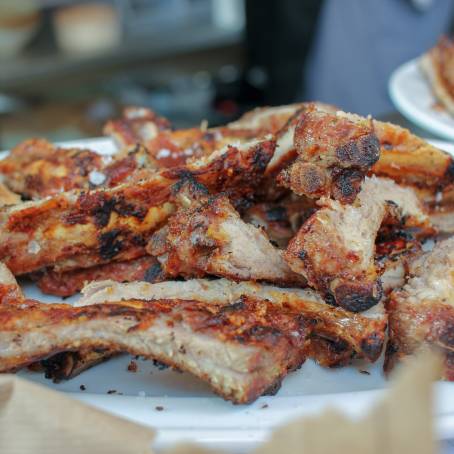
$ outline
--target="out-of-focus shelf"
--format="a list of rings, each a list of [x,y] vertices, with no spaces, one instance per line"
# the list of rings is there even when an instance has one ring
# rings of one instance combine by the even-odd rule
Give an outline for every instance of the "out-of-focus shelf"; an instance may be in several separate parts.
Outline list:
[[[104,53],[91,56],[71,56],[56,52],[49,55],[40,55],[26,54],[10,60],[0,61],[0,90],[14,90],[30,83],[65,77],[69,75],[73,76],[78,73],[92,72],[115,66],[145,60],[148,64],[152,61],[188,53],[226,47],[241,43],[243,31],[219,28],[212,25],[202,25],[197,27],[193,26],[176,30],[169,30],[150,34],[143,38],[126,41],[119,47],[108,51]]]

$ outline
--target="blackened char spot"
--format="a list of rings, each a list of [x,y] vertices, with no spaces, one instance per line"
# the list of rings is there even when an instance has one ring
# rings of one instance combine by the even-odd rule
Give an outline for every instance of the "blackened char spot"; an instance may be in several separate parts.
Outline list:
[[[261,144],[255,151],[252,163],[255,171],[257,171],[261,172],[265,170],[269,162],[271,157],[271,156],[270,152],[269,154],[266,149],[262,149],[262,148]]]
[[[151,283],[156,282],[161,279],[160,278],[162,274],[162,269],[160,264],[156,263],[148,268],[145,273],[144,278],[145,281]]]
[[[331,352],[337,355],[339,355],[345,353],[345,352],[350,350],[350,346],[349,345],[345,340],[341,339],[324,339],[325,342]]]
[[[162,370],[161,371],[169,368],[170,367],[166,364],[155,359],[153,359],[153,366],[154,366],[160,370]]]
[[[324,299],[326,303],[332,306],[336,306],[337,305],[333,294],[328,292],[324,295]]]
[[[126,217],[134,217],[140,220],[144,219],[147,213],[147,210],[141,207],[137,207],[134,205],[125,201],[123,197],[120,197],[116,202],[114,206],[114,211],[121,216]]]
[[[143,236],[139,235],[133,235],[131,239],[132,244],[136,245],[137,246],[146,246],[147,242],[147,241]]]
[[[270,326],[266,326],[256,325],[245,331],[240,335],[236,336],[236,341],[243,342],[247,341],[247,339],[252,338],[255,340],[262,340],[269,339],[273,340],[282,336],[282,332],[278,329],[274,327]]]
[[[337,301],[340,306],[350,311],[355,312],[361,312],[367,310],[375,305],[379,302],[379,298],[374,297],[374,296],[355,293],[351,293],[348,297],[345,297],[341,300]]]
[[[315,194],[320,193],[325,190],[326,180],[324,173],[316,165],[309,163],[297,163],[291,168],[292,174],[292,179],[294,179],[297,186],[301,184],[302,192],[309,194]]]
[[[383,346],[384,340],[382,334],[375,333],[366,338],[361,341],[361,350],[365,357],[371,361],[377,360],[381,353]]]
[[[378,139],[375,134],[370,134],[365,136],[360,139],[358,144],[360,151],[361,156],[361,160],[360,165],[364,166],[368,168],[377,162],[380,156],[380,143]]]
[[[366,286],[356,285],[352,283],[347,283],[339,285],[334,291],[335,300],[338,305],[352,312],[362,312],[376,305],[381,299],[383,292],[381,284],[378,280],[373,286]]]
[[[449,182],[453,182],[452,181],[454,177],[454,161],[451,157],[450,160],[450,161],[446,171],[445,174]]]
[[[99,254],[101,258],[105,260],[109,260],[115,257],[119,253],[120,253],[123,247],[123,244],[119,237],[121,234],[121,229],[114,229],[100,235],[99,242]]]
[[[94,216],[95,223],[97,227],[102,228],[108,225],[112,211],[123,217],[134,217],[142,221],[146,217],[147,210],[145,209],[126,202],[123,197],[113,197],[106,200],[102,200],[91,209],[91,215]]]
[[[190,194],[210,195],[208,189],[202,184],[198,182],[190,172],[186,170],[182,170],[182,171],[178,173],[179,180],[171,187],[171,192],[174,196],[186,187],[189,190]]]
[[[334,182],[333,197],[337,200],[339,200],[345,203],[351,203],[355,200],[356,196],[361,189],[361,185],[363,178],[363,173],[359,171],[348,169],[342,171],[335,177]]]
[[[397,343],[391,339],[387,342],[386,348],[384,366],[384,370],[387,375],[393,368],[398,359],[398,357],[399,347]]]
[[[110,199],[101,201],[99,205],[97,205],[91,210],[91,214],[94,218],[94,222],[98,228],[102,228],[108,225],[111,214],[115,207],[116,201],[114,197]]]
[[[277,381],[265,390],[262,395],[265,396],[271,396],[276,395],[279,390],[280,390],[282,382],[281,380],[277,380]]]
[[[362,137],[358,140],[349,142],[348,143],[337,148],[336,153],[339,160],[344,163],[348,163],[363,169],[367,169],[375,163],[379,159],[380,153],[380,145],[377,137],[373,134],[369,134]]]

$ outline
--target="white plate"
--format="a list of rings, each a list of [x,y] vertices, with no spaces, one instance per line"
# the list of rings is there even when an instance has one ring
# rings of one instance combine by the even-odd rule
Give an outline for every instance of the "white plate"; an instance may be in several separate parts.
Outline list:
[[[291,374],[284,380],[282,388],[276,396],[265,396],[248,406],[235,406],[213,395],[207,385],[187,374],[178,373],[171,370],[160,370],[150,361],[136,360],[139,370],[135,373],[126,371],[131,357],[123,355],[95,367],[70,381],[57,384],[45,379],[42,374],[24,370],[20,372],[21,376],[66,393],[75,398],[113,413],[156,428],[158,432],[156,446],[163,447],[183,439],[238,452],[249,450],[266,437],[270,430],[290,418],[300,415],[315,414],[327,406],[334,406],[354,416],[359,416],[377,399],[387,384],[382,374],[381,362],[372,365],[360,364],[340,369],[325,369],[308,360],[300,370]],[[436,418],[439,437],[443,440],[454,436],[454,383],[438,383],[437,390]],[[65,143],[66,146],[84,146],[108,155],[116,149],[108,138]],[[61,302],[60,298],[43,295],[32,283],[22,282],[24,291],[30,297],[49,302]],[[454,146],[437,140],[436,145],[454,154]],[[74,296],[64,301],[70,303],[78,297]],[[80,385],[85,385],[86,390],[81,392]],[[359,372],[367,370],[370,375]],[[160,412],[156,407],[164,407]],[[114,394],[107,393],[114,390]]]
[[[433,107],[437,104],[437,100],[434,96],[428,83],[424,77],[418,66],[417,60],[413,60],[402,65],[393,72],[389,81],[389,93],[392,101],[398,110],[408,119],[420,127],[444,139],[450,140],[454,140],[454,117],[450,115],[445,111],[438,110]]]

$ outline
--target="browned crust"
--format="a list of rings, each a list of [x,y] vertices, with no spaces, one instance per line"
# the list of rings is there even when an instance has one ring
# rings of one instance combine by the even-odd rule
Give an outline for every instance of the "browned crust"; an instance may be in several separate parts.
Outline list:
[[[130,107],[125,110],[122,118],[109,121],[104,128],[104,133],[111,136],[122,147],[127,148],[139,143],[146,147],[150,156],[154,159],[158,167],[171,168],[181,166],[194,159],[208,156],[214,151],[232,143],[243,142],[276,133],[286,122],[292,113],[292,109],[289,105],[289,112],[273,113],[273,108],[265,108],[247,113],[239,120],[226,126],[208,129],[202,127],[176,130],[172,130],[168,122],[149,109],[137,107]],[[259,121],[254,118],[262,111],[266,112],[272,112]]]
[[[380,150],[379,143],[372,126],[372,122],[358,117],[353,119],[342,115],[318,110],[314,106],[301,113],[299,121],[295,131],[294,141],[298,156],[297,160],[288,168],[281,172],[278,178],[278,182],[299,195],[303,195],[314,198],[329,196],[345,203],[352,203],[360,189],[361,182],[367,172],[378,159]]]
[[[137,182],[131,182],[108,190],[68,193],[64,193],[36,203],[25,204],[16,209],[5,209],[0,212],[0,257],[14,274],[22,274],[53,266],[63,270],[92,266],[112,261],[129,260],[144,254],[144,246],[149,235],[163,224],[174,209],[169,200],[175,183],[182,179],[190,177],[202,183],[215,192],[232,189],[233,193],[238,196],[253,192],[254,187],[259,184],[266,166],[274,151],[275,143],[271,140],[265,140],[241,151],[232,146],[214,158],[179,168],[150,172],[147,179]]]
[[[237,280],[258,280],[271,282],[281,285],[305,285],[305,279],[297,274],[292,272],[283,259],[279,250],[271,244],[263,231],[244,222],[226,197],[221,195],[209,197],[205,189],[191,186],[181,190],[179,197],[190,205],[186,208],[180,207],[161,230],[153,235],[146,249],[150,254],[157,257],[165,274],[173,277],[182,276],[186,278],[201,277],[212,275]],[[248,260],[253,257],[263,258],[263,247],[267,252],[267,257],[275,266],[275,270],[256,260]],[[237,251],[232,247],[235,242],[240,242],[250,250]],[[249,241],[256,241],[257,250],[250,244],[245,244]],[[234,237],[228,229],[235,224]]]
[[[433,346],[440,349],[445,355],[445,366],[442,378],[454,382],[454,307],[438,302],[429,301],[412,304],[405,301],[405,295],[397,292],[392,294],[386,308],[389,315],[389,340],[387,344],[384,369],[388,374],[396,364],[404,360],[421,348]]]
[[[431,188],[431,194],[439,191],[454,182],[454,165],[452,156],[445,152],[431,145],[424,140],[412,134],[409,130],[393,124],[373,120],[374,130],[380,142],[381,151],[379,161],[371,168],[371,173],[391,178],[400,184],[413,186],[417,188]]]
[[[309,344],[308,357],[313,358],[321,367],[329,367],[331,368],[348,366],[357,355],[356,353],[348,343],[340,339],[332,339],[316,336],[312,336]]]
[[[66,149],[57,147],[43,139],[31,139],[23,142],[11,150],[10,155],[0,161],[0,172],[3,176],[6,185],[12,190],[28,198],[41,198],[67,191],[88,186],[88,176],[91,171],[100,170],[103,166],[102,156],[90,150],[84,149]]]
[[[355,312],[361,312],[373,306],[379,302],[382,296],[382,288],[373,258],[373,251],[366,250],[355,252],[336,229],[338,228],[329,217],[331,211],[327,211],[327,215],[320,210],[312,215],[303,225],[295,236],[290,241],[284,255],[292,270],[305,276],[309,284],[320,291],[327,301],[333,304],[337,304],[346,309]],[[362,254],[371,253],[371,258],[366,267]],[[351,225],[352,230],[357,226]]]
[[[262,374],[257,374],[247,389],[232,389],[228,392],[205,371],[187,363],[174,360],[172,355],[151,355],[156,359],[172,367],[187,371],[210,383],[215,392],[236,403],[247,403],[254,400],[267,390],[276,385],[289,371],[299,367],[305,358],[305,348],[308,331],[302,318],[293,312],[283,311],[264,301],[243,298],[236,303],[228,306],[209,305],[195,301],[161,300],[147,302],[141,301],[130,301],[119,304],[107,304],[87,306],[78,308],[60,304],[49,305],[31,302],[26,309],[4,306],[0,310],[0,336],[13,336],[13,343],[20,345],[23,341],[20,333],[39,332],[44,339],[52,331],[52,336],[33,348],[33,353],[24,351],[20,355],[0,357],[0,367],[2,371],[12,370],[56,354],[63,351],[103,349],[126,350],[132,354],[150,356],[150,352],[147,346],[136,346],[132,348],[128,347],[127,337],[153,328],[155,322],[164,315],[168,328],[183,323],[195,333],[207,336],[222,343],[254,348],[258,351],[251,355],[249,365],[250,373],[263,365],[263,356],[272,359],[273,370],[267,370]],[[61,327],[82,326],[94,320],[108,320],[118,329],[117,321],[126,320],[129,327],[124,334],[126,339],[119,345],[112,345],[108,335],[96,339],[80,337],[62,343],[55,335]]]
[[[387,323],[387,318],[383,308],[379,307],[374,313],[362,314],[350,312],[340,307],[327,304],[311,289],[284,289],[252,282],[236,283],[225,280],[211,280],[206,279],[182,282],[166,282],[161,285],[139,284],[126,284],[106,283],[98,288],[99,293],[93,288],[87,290],[91,296],[86,295],[84,304],[93,304],[109,302],[116,298],[127,299],[133,295],[137,298],[146,299],[163,294],[157,287],[172,287],[171,294],[187,300],[199,294],[203,301],[220,303],[219,297],[224,304],[229,304],[241,295],[250,296],[268,300],[277,307],[284,311],[289,308],[301,315],[307,322],[316,336],[333,341],[346,343],[355,352],[355,356],[363,358],[371,362],[376,361],[380,355],[384,341]],[[188,292],[188,286],[193,289]]]

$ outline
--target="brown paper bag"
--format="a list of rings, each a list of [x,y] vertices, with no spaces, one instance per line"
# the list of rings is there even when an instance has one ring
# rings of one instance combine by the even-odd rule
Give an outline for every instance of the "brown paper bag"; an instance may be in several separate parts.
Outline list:
[[[323,454],[327,453],[346,454],[366,453],[375,454],[431,454],[437,452],[437,447],[434,441],[432,410],[432,383],[440,375],[442,360],[437,354],[426,352],[417,357],[399,372],[385,398],[367,416],[356,422],[334,411],[328,411],[316,417],[299,419],[277,430],[268,442],[256,450],[254,454],[293,454],[297,453],[312,454]]]
[[[11,375],[0,376],[0,454],[118,454],[122,453],[137,454],[151,454],[151,444],[154,434],[153,430],[93,408],[62,394]]]

